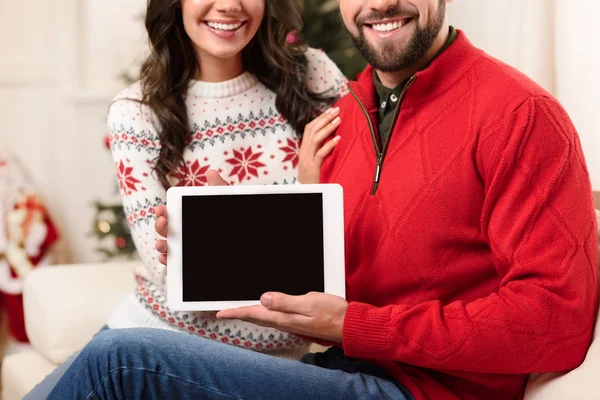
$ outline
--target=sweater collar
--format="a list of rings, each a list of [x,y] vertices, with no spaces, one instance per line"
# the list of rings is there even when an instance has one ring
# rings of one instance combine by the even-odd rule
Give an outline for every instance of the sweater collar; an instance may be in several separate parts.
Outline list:
[[[219,82],[208,82],[195,80],[191,80],[189,85],[187,94],[196,96],[207,99],[210,98],[224,98],[233,97],[243,93],[255,86],[258,82],[258,78],[249,72],[245,72],[237,77],[227,81]]]
[[[414,82],[406,94],[402,107],[409,108],[423,104],[435,98],[449,89],[464,76],[471,66],[483,56],[483,52],[472,45],[462,30],[457,30],[457,36],[453,43],[424,69],[416,73]],[[373,78],[373,67],[369,65],[359,76],[357,82],[350,82],[350,87],[370,113],[377,109],[376,98],[376,90]]]

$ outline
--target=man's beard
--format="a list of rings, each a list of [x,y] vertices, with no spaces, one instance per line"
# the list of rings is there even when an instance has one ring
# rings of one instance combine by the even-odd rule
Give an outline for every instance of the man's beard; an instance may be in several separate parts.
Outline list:
[[[356,24],[360,33],[356,36],[351,34],[355,46],[365,59],[376,69],[385,72],[392,72],[401,70],[409,67],[415,64],[424,57],[427,52],[432,46],[443,26],[445,18],[446,4],[445,0],[440,0],[437,13],[434,19],[428,23],[425,28],[421,28],[418,24],[418,13],[406,13],[399,9],[391,9],[384,12],[373,12],[368,15],[369,16],[358,18]],[[414,33],[406,45],[400,47],[392,40],[384,41],[378,50],[370,44],[366,38],[364,33],[365,25],[360,21],[371,20],[379,20],[405,17],[408,15],[412,17],[411,23],[415,24]]]

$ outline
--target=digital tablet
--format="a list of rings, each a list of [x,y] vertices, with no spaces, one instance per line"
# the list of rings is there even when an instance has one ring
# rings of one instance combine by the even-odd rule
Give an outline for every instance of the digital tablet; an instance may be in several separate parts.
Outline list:
[[[249,186],[239,185],[222,187],[172,187],[167,192],[168,230],[167,289],[167,302],[170,309],[178,311],[212,311],[258,304],[262,293],[273,291],[294,295],[302,295],[313,291],[329,293],[345,298],[345,277],[343,199],[342,187],[338,185],[291,185]]]

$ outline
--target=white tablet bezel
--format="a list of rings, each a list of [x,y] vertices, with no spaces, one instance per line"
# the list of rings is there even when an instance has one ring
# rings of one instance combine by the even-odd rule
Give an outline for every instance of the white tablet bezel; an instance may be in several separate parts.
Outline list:
[[[172,187],[167,192],[168,232],[167,281],[167,304],[170,309],[176,311],[212,311],[259,304],[260,299],[241,301],[183,302],[182,271],[182,197],[192,195],[236,195],[269,194],[304,193],[322,193],[323,197],[324,283],[325,292],[345,298],[345,271],[343,193],[342,186],[335,184],[305,185],[276,185],[252,186],[248,185],[226,186]],[[298,244],[298,251],[302,251],[301,244]]]

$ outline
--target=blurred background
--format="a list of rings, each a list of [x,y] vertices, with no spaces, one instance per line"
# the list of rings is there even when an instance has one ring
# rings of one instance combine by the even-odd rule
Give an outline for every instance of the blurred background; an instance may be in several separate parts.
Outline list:
[[[136,257],[121,207],[114,164],[105,142],[107,109],[112,98],[135,78],[148,49],[143,22],[146,0],[54,0],[20,1],[0,0],[0,355],[23,352],[22,369],[30,371],[30,354],[38,356],[37,375],[31,374],[29,385],[36,383],[56,365],[47,364],[47,372],[39,367],[48,363],[28,347],[22,300],[23,278],[33,269],[44,264],[82,264],[108,260],[118,261]],[[578,130],[595,191],[600,191],[600,53],[597,41],[600,36],[600,1],[594,0],[454,0],[449,9],[451,25],[463,30],[472,42],[494,56],[524,72],[553,94],[565,107]],[[299,34],[310,46],[323,49],[351,79],[365,63],[354,49],[339,19],[336,0],[305,0],[305,30]],[[62,343],[65,356],[90,339],[80,332],[80,342],[72,339],[73,328],[90,334],[97,329],[88,320],[91,313],[73,315],[73,321],[61,329],[48,328],[48,321],[60,321],[60,308],[50,305],[59,296],[64,306],[78,303],[92,305],[98,302],[90,292],[54,293],[50,283],[45,297],[32,293],[29,298],[38,298],[39,313],[30,318],[49,349],[46,353],[57,355],[57,343]],[[80,278],[79,285],[67,278],[65,287],[82,285],[88,280],[111,279],[107,264],[101,264],[101,274],[93,278]],[[111,288],[128,283],[111,280]],[[103,324],[105,320],[98,308],[97,320]],[[21,377],[4,377],[20,384]],[[53,338],[46,340],[46,333],[57,331]],[[19,393],[26,393],[30,386],[22,386]],[[7,347],[8,329],[12,338]],[[120,269],[113,264],[112,274]],[[63,310],[64,317],[72,312]]]
[[[128,84],[125,75],[134,77],[147,49],[142,19],[146,0],[91,0],[17,1],[1,0],[0,13],[0,151],[12,159],[46,205],[60,238],[52,253],[53,261],[58,263],[89,262],[128,254],[132,248],[120,220],[114,167],[109,152],[104,144],[106,111],[111,98]],[[600,2],[592,0],[456,0],[449,6],[451,24],[465,31],[472,42],[486,51],[526,73],[558,98],[570,114],[579,132],[595,189],[600,190],[600,53],[598,49]],[[307,1],[307,25],[303,37],[311,46],[324,48],[351,76],[362,64],[349,47],[339,23],[335,0]]]

